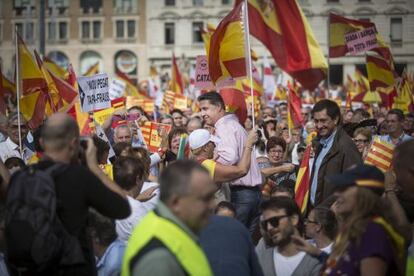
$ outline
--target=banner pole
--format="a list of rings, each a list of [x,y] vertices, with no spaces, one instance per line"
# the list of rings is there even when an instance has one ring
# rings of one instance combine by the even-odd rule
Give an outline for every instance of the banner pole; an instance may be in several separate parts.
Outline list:
[[[248,8],[248,2],[249,1],[245,0],[243,10],[244,10],[244,14],[243,18],[244,24],[245,37],[247,49],[245,49],[247,57],[246,63],[247,71],[249,76],[250,86],[250,94],[252,101],[251,111],[252,113],[252,121],[253,129],[255,126],[255,106],[253,88],[252,64],[251,52],[250,41],[249,29]]]
[[[22,139],[21,135],[21,131],[20,102],[20,91],[21,87],[20,78],[20,63],[19,56],[18,33],[18,29],[16,24],[15,31],[15,42],[16,52],[15,56],[16,76],[16,87],[17,107],[18,129],[19,145],[19,149],[21,157],[23,158]]]

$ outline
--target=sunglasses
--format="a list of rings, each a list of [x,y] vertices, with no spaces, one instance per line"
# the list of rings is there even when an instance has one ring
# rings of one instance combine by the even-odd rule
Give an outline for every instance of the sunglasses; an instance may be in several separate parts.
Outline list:
[[[278,216],[272,217],[266,220],[262,221],[261,220],[261,224],[262,228],[266,230],[267,228],[268,223],[269,223],[273,226],[271,227],[278,227],[279,223],[282,218],[289,217],[288,215],[281,215],[283,216]]]

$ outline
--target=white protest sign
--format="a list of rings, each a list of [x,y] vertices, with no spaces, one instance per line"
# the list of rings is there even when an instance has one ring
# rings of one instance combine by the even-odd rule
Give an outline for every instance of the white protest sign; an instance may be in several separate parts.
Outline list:
[[[211,83],[211,78],[209,74],[208,64],[207,57],[204,55],[200,55],[196,57],[196,62],[195,83],[195,87],[199,88],[200,89],[214,89],[214,86],[212,82]]]
[[[377,34],[375,27],[373,26],[359,31],[346,34],[345,35],[345,39],[348,50],[348,52],[352,55],[353,55],[370,50],[376,47],[378,47],[376,34]]]
[[[78,77],[79,92],[82,112],[88,112],[96,110],[105,109],[111,107],[111,101],[109,95],[109,83],[107,74],[103,73],[92,76],[86,76]]]
[[[109,88],[109,96],[111,100],[119,98],[123,96],[126,88],[126,83],[123,81],[114,78],[111,82]]]

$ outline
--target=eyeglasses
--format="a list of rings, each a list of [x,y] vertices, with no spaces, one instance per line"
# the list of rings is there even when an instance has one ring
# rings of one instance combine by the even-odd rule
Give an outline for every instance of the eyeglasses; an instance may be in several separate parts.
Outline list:
[[[289,217],[288,215],[281,215],[283,216],[278,216],[272,217],[266,220],[262,221],[261,220],[261,224],[262,228],[266,230],[267,228],[268,223],[269,223],[273,226],[271,227],[278,227],[279,223],[282,218]]]
[[[308,219],[304,219],[304,223],[307,224],[313,223],[314,224],[319,224],[319,222],[310,220]]]

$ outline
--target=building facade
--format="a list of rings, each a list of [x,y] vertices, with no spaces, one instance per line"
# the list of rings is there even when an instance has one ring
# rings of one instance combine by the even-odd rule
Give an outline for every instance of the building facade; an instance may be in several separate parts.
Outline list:
[[[111,76],[118,70],[128,74],[135,79],[148,77],[150,65],[159,72],[166,73],[170,71],[172,53],[176,55],[180,67],[184,74],[189,74],[191,68],[195,63],[196,56],[206,54],[199,30],[209,23],[216,26],[220,21],[233,7],[235,0],[56,0],[46,0],[46,55],[64,66],[70,60],[76,71],[82,74],[92,65],[99,61],[101,69]],[[306,15],[316,37],[326,56],[328,52],[328,14],[333,12],[346,17],[374,22],[385,40],[390,45],[399,73],[405,67],[414,72],[414,0],[297,0]],[[17,28],[29,46],[39,48],[39,28],[38,21],[40,0],[0,0],[0,54],[3,71],[10,76],[14,73],[14,29]],[[342,84],[348,74],[352,75],[356,67],[365,71],[365,54],[329,59],[331,83]],[[256,40],[252,37],[252,47],[259,56],[256,66],[260,69],[263,55],[270,57],[269,52]],[[275,65],[275,73],[281,73]]]
[[[105,72],[112,76],[118,71],[125,73],[135,80],[148,75],[146,49],[146,32],[145,1],[130,0],[45,0],[45,28],[46,48],[45,55],[65,67],[70,62],[78,74],[82,74],[91,66],[99,62],[100,71]],[[0,53],[3,71],[10,77],[14,71],[15,39],[15,28],[20,34],[31,49],[39,49],[39,37],[40,29],[39,20],[40,0],[0,0],[0,38],[1,44]]]

